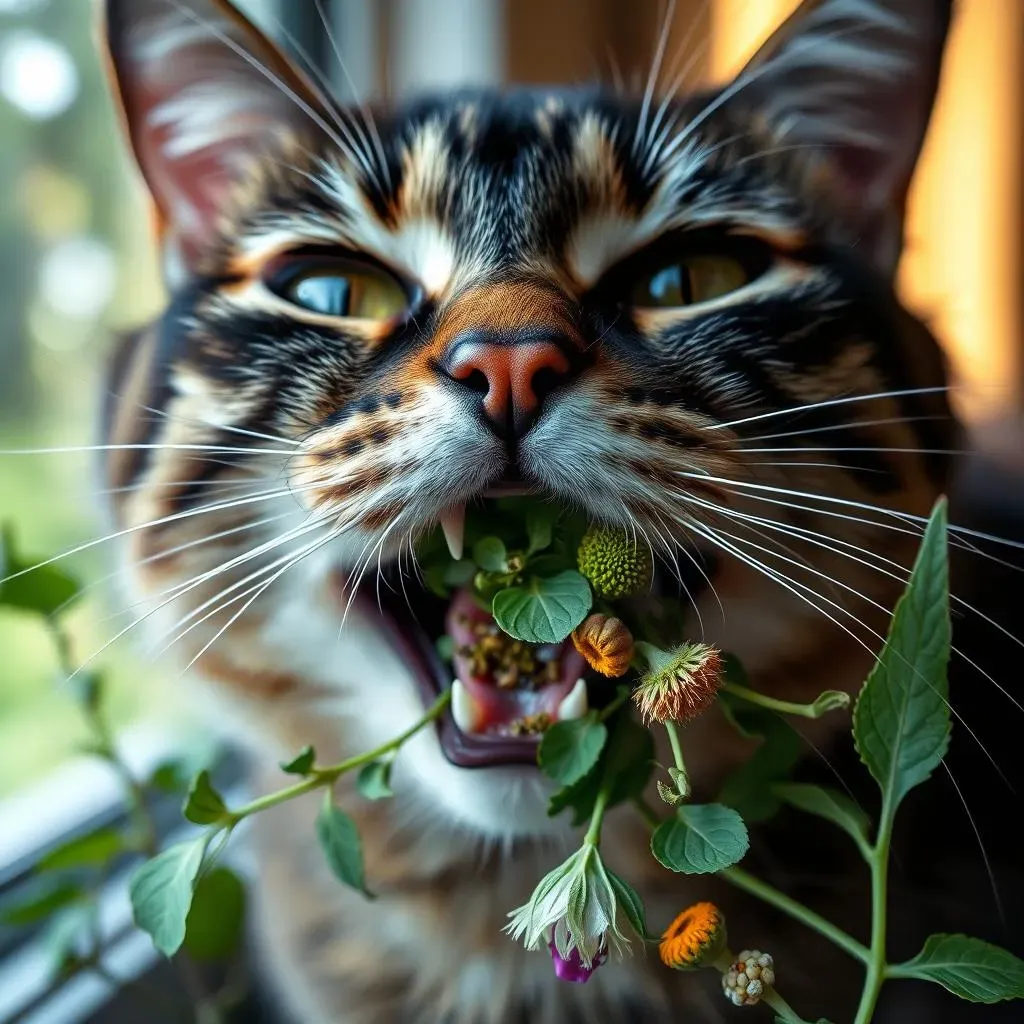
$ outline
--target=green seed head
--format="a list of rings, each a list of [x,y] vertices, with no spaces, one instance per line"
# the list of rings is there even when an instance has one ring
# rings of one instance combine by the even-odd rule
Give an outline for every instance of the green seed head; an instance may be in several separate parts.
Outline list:
[[[646,546],[638,544],[623,528],[592,526],[583,537],[577,552],[579,570],[600,596],[613,600],[639,594],[650,586],[653,570],[650,552]]]

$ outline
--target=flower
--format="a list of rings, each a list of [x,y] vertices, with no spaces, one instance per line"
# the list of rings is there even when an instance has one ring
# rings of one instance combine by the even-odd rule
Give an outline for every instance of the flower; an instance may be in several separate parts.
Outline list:
[[[771,955],[755,950],[744,950],[722,975],[723,992],[729,1000],[738,1006],[755,1004],[759,1002],[766,991],[775,984],[774,960]]]
[[[577,650],[594,670],[606,676],[617,677],[624,675],[628,669],[634,653],[633,637],[626,625],[616,617],[596,613],[589,616],[572,634],[573,642]]]
[[[589,980],[594,971],[607,960],[607,950],[599,951],[590,968],[584,965],[578,949],[572,949],[567,958],[561,956],[554,942],[550,941],[548,945],[551,954],[556,977],[560,980],[573,983],[584,983]]]
[[[726,928],[724,916],[714,904],[709,902],[700,902],[688,908],[678,915],[663,934],[659,946],[659,955],[664,965],[679,970],[690,970],[706,965],[723,950],[726,940]]]
[[[590,527],[581,541],[577,551],[577,560],[580,573],[588,580],[599,595],[613,600],[639,594],[650,586],[653,575],[653,566],[650,550],[646,547],[641,547],[621,528],[595,525]]]
[[[618,957],[629,951],[629,940],[617,926],[618,899],[610,877],[593,842],[585,841],[583,846],[564,862],[544,877],[536,887],[528,903],[509,914],[510,920],[504,930],[517,940],[522,940],[528,949],[538,949],[544,943],[551,949],[556,975],[564,980],[586,982],[593,970],[607,959],[609,947]]]
[[[646,644],[641,645],[651,667],[641,680],[632,697],[648,726],[652,721],[687,722],[704,712],[714,699],[722,681],[722,660],[719,652],[708,644],[687,643],[667,653]]]

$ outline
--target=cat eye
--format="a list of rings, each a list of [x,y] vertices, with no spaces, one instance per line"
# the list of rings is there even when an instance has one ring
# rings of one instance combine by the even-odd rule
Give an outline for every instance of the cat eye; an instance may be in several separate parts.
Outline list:
[[[402,284],[382,268],[350,260],[330,258],[317,261],[292,261],[283,272],[272,276],[270,287],[281,297],[297,306],[325,316],[354,318],[381,321],[402,314],[410,306],[410,298]]]
[[[697,254],[683,257],[642,276],[634,285],[631,298],[633,306],[643,308],[670,308],[688,306],[718,298],[742,287],[755,277],[744,262],[734,256],[723,254]]]

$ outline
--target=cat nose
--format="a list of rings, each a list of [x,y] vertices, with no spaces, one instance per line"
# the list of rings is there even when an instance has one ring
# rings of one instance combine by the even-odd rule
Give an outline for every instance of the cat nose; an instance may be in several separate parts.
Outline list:
[[[545,340],[527,340],[506,342],[470,337],[454,341],[441,367],[448,376],[479,396],[483,411],[491,428],[502,438],[520,436],[528,430],[539,414],[544,398],[567,381],[571,370],[571,359],[557,342]]]

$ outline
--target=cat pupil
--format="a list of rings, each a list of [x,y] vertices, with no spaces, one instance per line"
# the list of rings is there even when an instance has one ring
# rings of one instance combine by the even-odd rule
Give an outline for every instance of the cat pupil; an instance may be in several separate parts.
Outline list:
[[[336,276],[312,276],[301,280],[294,286],[294,298],[297,303],[311,310],[325,315],[338,316],[348,315],[351,296],[351,283],[347,278]]]

